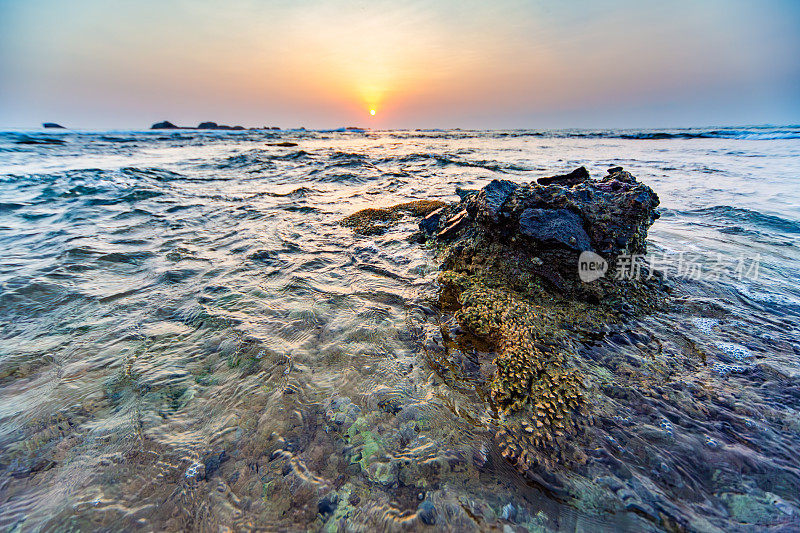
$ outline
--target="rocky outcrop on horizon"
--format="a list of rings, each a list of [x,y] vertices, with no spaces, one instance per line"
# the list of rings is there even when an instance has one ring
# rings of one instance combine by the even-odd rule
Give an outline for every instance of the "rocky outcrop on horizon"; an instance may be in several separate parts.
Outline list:
[[[271,126],[267,126],[260,128],[246,128],[240,125],[233,126],[221,124],[211,121],[206,121],[202,122],[196,127],[192,127],[178,126],[169,121],[162,121],[152,125],[150,129],[154,130],[165,129],[198,130],[213,130],[234,131],[255,130],[280,130],[280,127]]]

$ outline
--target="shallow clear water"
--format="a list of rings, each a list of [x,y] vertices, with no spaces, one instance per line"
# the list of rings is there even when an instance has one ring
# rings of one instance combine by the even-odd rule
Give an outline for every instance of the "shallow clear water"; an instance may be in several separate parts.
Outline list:
[[[692,530],[800,529],[800,345],[798,341],[800,310],[800,127],[657,131],[451,132],[1,132],[0,141],[0,527],[13,530],[194,529],[318,529],[346,523],[353,529],[423,528],[419,502],[434,506],[438,529],[484,529],[508,525],[572,530],[659,529],[681,516]],[[415,326],[431,314],[437,267],[430,250],[407,240],[417,224],[409,219],[382,236],[362,238],[337,222],[358,209],[421,199],[456,200],[455,187],[476,188],[496,177],[524,181],[582,166],[598,177],[611,165],[621,165],[660,194],[662,217],[650,230],[650,252],[671,269],[682,256],[706,269],[701,276],[673,276],[675,299],[670,310],[629,327],[662,346],[657,356],[645,355],[653,344],[609,339],[586,343],[586,351],[628,362],[648,357],[645,371],[665,388],[657,394],[617,400],[618,418],[597,425],[594,436],[622,473],[588,487],[582,505],[570,504],[522,480],[498,455],[482,423],[486,408],[443,382],[420,355]],[[626,490],[669,520],[655,520],[635,508],[611,513],[602,503],[607,495],[627,502]],[[704,357],[681,359],[687,345]],[[296,148],[269,145],[281,141],[297,142]],[[347,444],[357,431],[359,450]],[[716,264],[719,277],[704,275]],[[334,490],[339,502],[325,504]]]

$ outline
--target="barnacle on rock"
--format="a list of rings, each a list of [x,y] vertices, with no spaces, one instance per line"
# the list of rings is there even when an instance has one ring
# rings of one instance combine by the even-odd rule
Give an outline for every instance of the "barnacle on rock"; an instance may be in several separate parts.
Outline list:
[[[583,428],[592,422],[592,364],[582,361],[575,347],[576,331],[592,331],[617,320],[622,312],[649,312],[660,307],[665,292],[657,279],[618,280],[611,264],[606,277],[587,284],[578,277],[579,254],[590,251],[598,258],[612,262],[618,255],[645,253],[647,230],[657,217],[658,195],[617,166],[599,181],[591,180],[585,169],[523,185],[496,179],[481,190],[461,195],[461,201],[452,205],[434,200],[413,201],[386,208],[367,208],[342,219],[341,224],[363,235],[379,235],[407,215],[422,217],[417,238],[428,239],[440,256],[439,306],[461,326],[450,336],[443,320],[439,341],[424,344],[432,368],[448,384],[471,378],[453,362],[491,350],[494,373],[490,380],[478,379],[472,389],[492,407],[495,439],[503,456],[529,477],[535,467],[581,463],[587,458],[581,449]]]
[[[500,442],[504,457],[524,471],[537,465],[569,462],[565,450],[573,448],[567,441],[588,421],[584,383],[576,368],[570,366],[573,350],[565,340],[559,340],[558,332],[560,316],[552,310],[538,305],[528,297],[515,291],[487,286],[478,276],[455,276],[449,272],[439,279],[445,285],[453,281],[460,285],[449,289],[459,292],[460,307],[455,315],[462,328],[473,334],[490,340],[497,354],[494,360],[496,370],[494,378],[489,385],[489,396],[500,416],[503,438]]]
[[[442,309],[453,314],[464,333],[452,343],[460,350],[467,351],[476,338],[486,342],[494,353],[494,376],[487,384],[479,383],[496,414],[495,440],[503,456],[525,474],[540,466],[580,464],[587,459],[582,449],[584,428],[592,423],[590,366],[581,360],[574,345],[575,330],[592,330],[619,319],[621,304],[644,313],[659,307],[665,293],[655,280],[618,280],[610,276],[589,286],[578,279],[578,253],[570,236],[523,226],[521,214],[533,208],[537,217],[549,209],[565,222],[590,221],[570,231],[594,249],[616,253],[643,252],[647,229],[657,215],[654,210],[659,201],[650,189],[625,172],[618,171],[600,182],[581,180],[567,188],[560,185],[521,185],[498,181],[427,218],[420,226],[436,244],[441,262],[439,302]]]

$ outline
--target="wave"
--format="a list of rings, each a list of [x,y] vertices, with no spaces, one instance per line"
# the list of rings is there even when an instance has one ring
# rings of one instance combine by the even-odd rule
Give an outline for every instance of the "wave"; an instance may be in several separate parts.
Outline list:
[[[281,198],[285,197],[288,198],[304,198],[309,195],[321,192],[313,188],[303,187],[298,188],[286,193],[278,193],[267,191],[255,194],[249,198],[254,198],[263,196]]]
[[[768,140],[787,139],[800,139],[800,128],[736,128],[702,129],[648,130],[571,130],[520,132],[520,136],[528,136],[562,138],[613,139],[638,140],[705,139],[716,139]]]
[[[37,136],[21,135],[16,139],[16,144],[25,145],[62,145],[66,143],[66,140],[61,138],[55,137]]]
[[[355,153],[342,152],[336,151],[329,158],[329,166],[359,167],[359,166],[370,165],[367,154]]]
[[[496,139],[533,137],[540,138],[565,139],[574,138],[603,139],[644,140],[699,139],[728,139],[761,140],[796,139],[800,138],[800,126],[793,125],[789,126],[761,126],[710,128],[674,128],[652,129],[564,129],[560,130],[536,129],[502,130],[424,130],[406,131],[398,130],[382,132],[389,136],[397,138],[433,138],[447,140],[456,140],[470,138],[483,138],[487,137]]]
[[[733,139],[756,140],[796,139],[800,138],[800,131],[776,132],[761,132],[749,130],[711,130],[713,131],[690,132],[654,132],[624,133],[608,136],[612,138],[650,140],[669,139],[699,139],[712,138]]]
[[[26,203],[14,202],[0,202],[0,213],[8,211],[13,211],[30,205]]]
[[[159,181],[169,181],[186,179],[186,177],[179,173],[156,167],[136,168],[138,167],[125,167],[120,170],[120,173],[128,177],[137,178],[147,178]]]
[[[236,170],[252,169],[256,167],[260,169],[271,166],[270,157],[266,151],[259,149],[254,149],[246,152],[230,156],[200,165],[201,168],[205,168],[217,170],[227,169]]]
[[[499,172],[513,171],[520,172],[526,172],[532,170],[528,167],[522,166],[513,163],[494,160],[472,160],[452,155],[432,153],[412,153],[397,157],[388,157],[380,160],[379,163],[402,163],[431,162],[441,167],[452,166],[474,168],[481,168],[492,171]]]
[[[703,208],[688,210],[677,210],[676,213],[688,216],[701,216],[724,220],[732,223],[728,232],[733,233],[747,231],[740,226],[742,222],[749,223],[756,226],[787,233],[800,234],[800,222],[783,218],[775,215],[771,215],[744,208],[725,205],[719,205]]]

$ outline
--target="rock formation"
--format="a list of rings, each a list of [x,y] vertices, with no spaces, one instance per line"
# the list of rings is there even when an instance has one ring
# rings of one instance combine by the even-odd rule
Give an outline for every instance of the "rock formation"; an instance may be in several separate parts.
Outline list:
[[[543,261],[549,258],[549,266],[558,276],[558,283],[575,279],[578,271],[577,262],[580,252],[593,251],[611,261],[621,254],[644,254],[647,231],[657,217],[658,196],[648,187],[636,181],[632,175],[618,167],[610,169],[608,175],[598,181],[592,180],[584,167],[565,175],[541,178],[536,183],[522,185],[503,180],[495,180],[479,191],[460,191],[462,201],[432,213],[419,224],[424,236],[443,242],[481,237],[487,240],[507,245],[510,253],[523,251],[525,256],[537,256]]]
[[[201,130],[205,129],[233,131],[240,131],[246,129],[242,126],[238,125],[237,126],[221,125],[211,121],[202,122],[195,128],[178,126],[168,121],[162,121],[152,125],[150,129],[178,129]]]
[[[536,183],[522,184],[496,179],[479,191],[458,190],[461,200],[432,212],[420,221],[421,238],[430,242],[440,259],[439,306],[445,313],[441,323],[450,325],[423,332],[423,344],[433,368],[457,369],[464,358],[482,367],[489,363],[482,354],[490,350],[494,372],[488,383],[479,376],[446,372],[446,379],[472,383],[497,415],[491,430],[503,456],[531,479],[557,492],[561,483],[544,480],[559,465],[577,465],[586,461],[584,430],[593,421],[592,379],[576,350],[576,331],[588,331],[620,320],[624,314],[646,313],[661,306],[665,292],[656,278],[635,280],[615,279],[613,265],[607,277],[585,284],[578,277],[578,262],[581,252],[594,252],[611,264],[622,254],[644,254],[648,229],[657,217],[658,195],[621,168],[614,168],[599,181],[592,180],[583,166],[570,174],[539,179]]]
[[[600,180],[592,180],[584,167],[567,174],[539,179],[536,183],[521,184],[496,179],[480,190],[456,190],[461,201],[446,206],[430,202],[404,204],[386,209],[367,209],[347,217],[342,223],[365,235],[380,233],[404,214],[423,215],[417,236],[434,250],[441,267],[438,279],[438,305],[443,314],[435,322],[425,321],[416,332],[430,366],[444,382],[457,390],[473,389],[479,398],[484,398],[493,417],[485,424],[502,456],[531,480],[554,492],[569,492],[567,478],[558,474],[560,467],[578,468],[585,463],[592,444],[587,431],[596,416],[597,395],[594,363],[583,358],[578,349],[581,337],[632,316],[646,314],[662,307],[667,293],[663,283],[644,269],[641,279],[617,279],[614,263],[622,254],[644,254],[648,229],[657,218],[658,195],[617,166]],[[605,276],[586,284],[579,278],[579,255],[590,252],[610,264]]]
[[[179,129],[179,127],[172,123],[168,121],[164,121],[153,124],[150,129]]]
[[[420,217],[424,216],[433,211],[443,208],[445,204],[440,201],[420,200],[405,203],[386,208],[368,208],[352,214],[341,221],[341,225],[352,228],[357,233],[364,235],[376,235],[381,234],[390,226],[400,220],[404,214]]]

